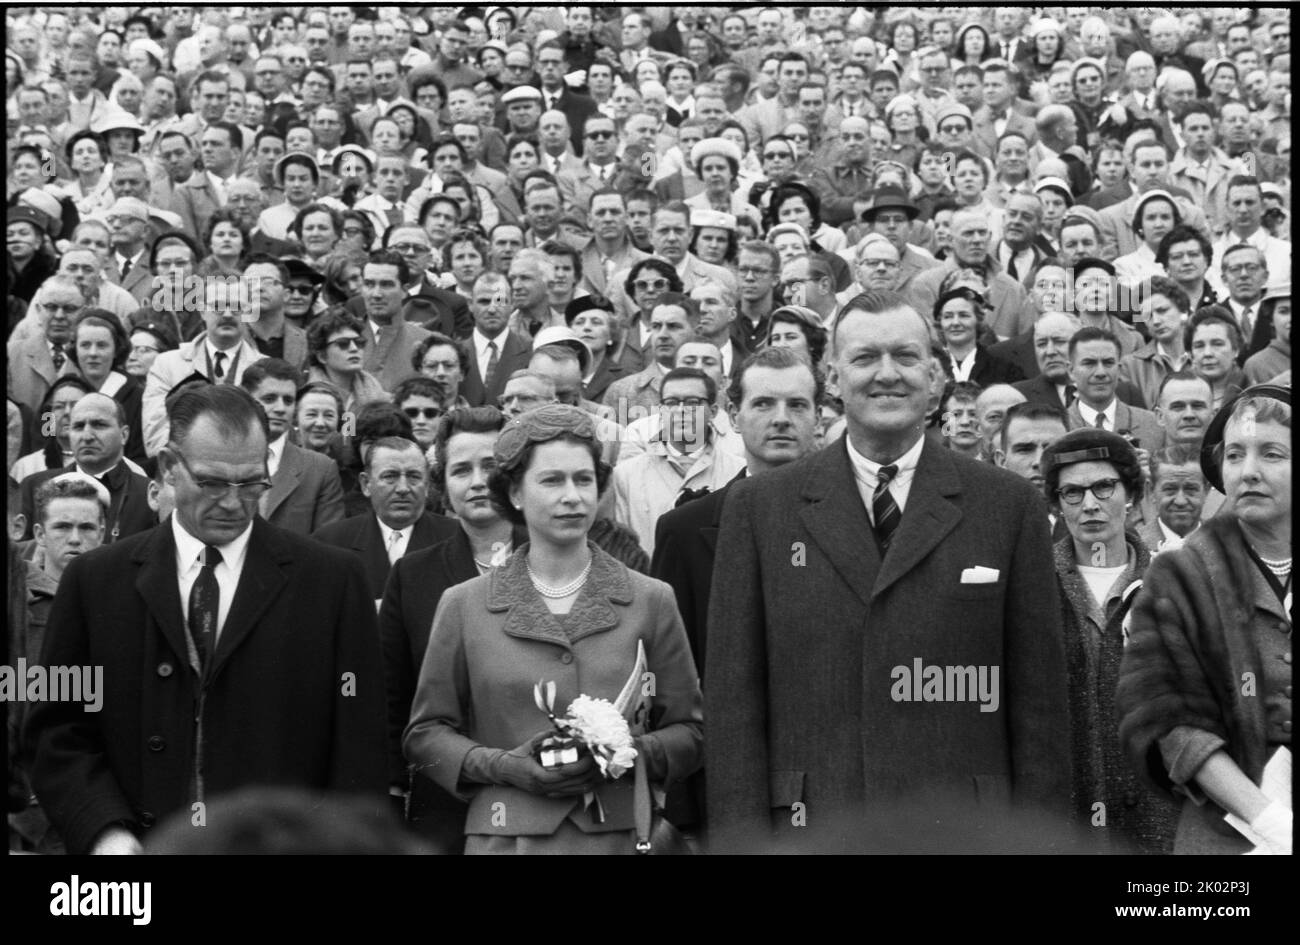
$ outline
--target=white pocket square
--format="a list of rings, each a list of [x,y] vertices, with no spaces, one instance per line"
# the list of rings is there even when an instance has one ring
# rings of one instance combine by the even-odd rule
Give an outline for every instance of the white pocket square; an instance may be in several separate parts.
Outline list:
[[[963,569],[961,576],[961,584],[988,584],[998,582],[1000,570],[979,566]]]

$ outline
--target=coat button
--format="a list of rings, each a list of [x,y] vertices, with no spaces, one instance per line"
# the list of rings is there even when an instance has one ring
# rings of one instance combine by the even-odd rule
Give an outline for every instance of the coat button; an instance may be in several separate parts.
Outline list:
[[[138,819],[141,824],[146,827],[150,827],[154,825],[156,821],[156,817],[154,813],[149,811],[141,811],[138,816]]]
[[[1292,731],[1292,722],[1288,720],[1282,723],[1281,727],[1284,732],[1289,733]]]
[[[561,654],[560,660],[564,663],[569,664],[573,662],[573,655],[567,651]]]
[[[170,676],[174,672],[174,668],[170,662],[163,662],[158,665],[156,671],[159,676],[165,678]]]
[[[1289,651],[1284,654],[1282,658],[1285,663],[1289,665],[1292,661],[1292,655]]]
[[[148,747],[151,751],[158,752],[164,750],[166,744],[165,739],[160,736],[155,735],[150,737],[147,742]]]
[[[1288,685],[1289,686],[1285,687],[1284,693],[1287,698],[1292,698],[1292,687]]]

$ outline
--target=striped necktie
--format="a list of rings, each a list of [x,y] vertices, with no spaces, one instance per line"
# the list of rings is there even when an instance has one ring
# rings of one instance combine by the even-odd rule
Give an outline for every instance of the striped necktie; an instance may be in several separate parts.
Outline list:
[[[901,512],[888,487],[898,473],[898,465],[892,464],[881,468],[877,474],[878,484],[873,496],[873,504],[874,530],[883,555],[888,549],[894,533],[901,519]]]

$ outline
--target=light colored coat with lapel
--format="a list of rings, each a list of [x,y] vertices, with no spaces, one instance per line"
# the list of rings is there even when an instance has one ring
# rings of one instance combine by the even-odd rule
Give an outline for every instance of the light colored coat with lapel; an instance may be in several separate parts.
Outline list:
[[[431,334],[417,324],[405,321],[398,316],[388,328],[381,328],[381,338],[375,339],[369,319],[363,320],[365,336],[368,342],[363,369],[377,378],[385,389],[391,391],[399,381],[416,373],[410,361],[415,348]]]
[[[469,804],[466,834],[549,836],[569,817],[584,834],[628,830],[634,826],[631,774],[596,787],[607,820],[595,824],[579,797],[549,798],[504,785],[467,786],[460,781],[464,757],[478,745],[510,751],[550,726],[534,702],[533,686],[540,681],[556,684],[555,708],[562,712],[578,694],[615,701],[634,667],[638,641],[644,642],[648,668],[656,684],[649,717],[650,734],[638,738],[638,750],[646,752],[652,782],[669,783],[681,780],[698,768],[701,752],[701,700],[698,679],[672,591],[666,584],[631,571],[588,541],[593,563],[590,576],[566,618],[553,617],[533,587],[526,571],[527,543],[504,566],[448,589],[439,603],[403,742],[405,755],[417,770]]]
[[[166,396],[180,383],[196,373],[207,377],[207,361],[204,351],[206,330],[190,342],[182,343],[177,350],[162,353],[155,360],[147,377],[142,403],[142,414],[146,455],[153,457],[168,441],[170,433],[165,406]],[[241,382],[244,370],[251,364],[265,358],[248,340],[242,340],[237,349],[238,363],[234,377],[227,374],[224,382],[236,384]]]
[[[55,380],[62,375],[78,373],[69,356],[60,370],[56,370],[45,335],[42,331],[23,338],[11,338],[7,346],[8,368],[8,393],[16,401],[36,410]]]

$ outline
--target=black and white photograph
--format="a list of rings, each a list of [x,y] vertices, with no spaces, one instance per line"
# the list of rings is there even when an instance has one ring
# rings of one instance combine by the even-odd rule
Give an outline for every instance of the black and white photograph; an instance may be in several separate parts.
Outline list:
[[[1111,872],[1087,897],[1099,915],[1240,921],[1262,907],[1250,871],[1179,867],[1172,856],[1292,854],[1291,13],[1285,6],[790,5],[6,5],[7,634],[0,689],[7,724],[8,846],[14,873],[51,874],[30,911],[150,923],[149,883],[113,891],[81,855],[145,855],[127,876],[168,880],[163,855],[972,855],[1087,856]]]

